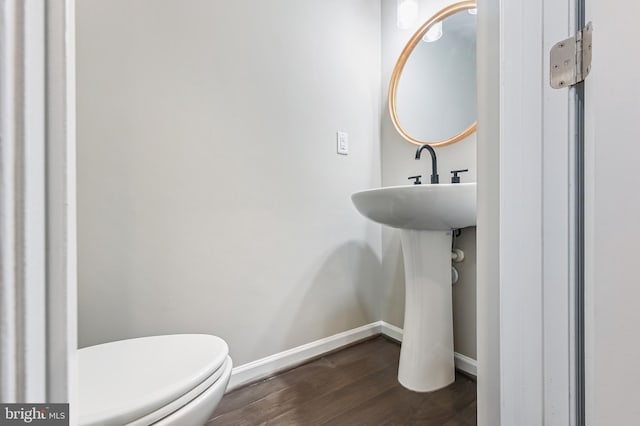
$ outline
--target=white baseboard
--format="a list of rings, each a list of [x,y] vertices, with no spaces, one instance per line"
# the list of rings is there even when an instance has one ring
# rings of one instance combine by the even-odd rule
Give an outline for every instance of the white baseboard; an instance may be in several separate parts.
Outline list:
[[[477,361],[467,356],[456,352],[454,356],[455,367],[460,370],[477,378]],[[399,342],[402,342],[403,330],[400,328],[385,322],[381,320],[381,333],[390,338]]]
[[[340,348],[370,337],[381,334],[382,322],[378,321],[306,344],[233,368],[231,378],[226,392],[231,391],[249,383],[271,376],[281,371],[289,369]]]
[[[402,342],[403,333],[403,329],[388,323],[381,321],[381,334],[382,334],[400,343]]]
[[[399,342],[402,341],[403,330],[382,320],[372,323],[303,345],[245,364],[233,368],[231,378],[226,392],[232,391],[242,386],[271,376],[279,372],[290,369],[318,357],[372,336],[381,334]],[[455,352],[455,367],[471,375],[477,376],[477,361]]]
[[[455,352],[454,355],[455,368],[475,377],[477,377],[477,361],[474,359],[462,354]]]

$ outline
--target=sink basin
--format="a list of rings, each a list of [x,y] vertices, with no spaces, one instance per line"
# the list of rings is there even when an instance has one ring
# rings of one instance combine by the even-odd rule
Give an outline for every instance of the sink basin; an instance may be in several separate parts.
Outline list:
[[[456,184],[435,184],[413,185],[386,187],[361,191],[352,195],[353,203],[361,214],[375,222],[395,228],[421,230],[448,230],[476,225],[476,182]]]
[[[360,191],[352,195],[353,202],[360,213],[371,220],[400,230],[405,272],[405,309],[404,326],[398,374],[398,380],[403,386],[414,391],[423,392],[435,391],[451,384],[455,378],[451,276],[451,230],[476,225],[476,183],[459,184],[413,185],[389,187]]]

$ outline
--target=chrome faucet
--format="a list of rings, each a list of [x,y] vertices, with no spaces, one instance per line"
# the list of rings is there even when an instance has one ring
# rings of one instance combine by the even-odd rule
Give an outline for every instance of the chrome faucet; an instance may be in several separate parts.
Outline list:
[[[425,149],[429,151],[432,161],[432,173],[430,179],[431,184],[439,184],[439,177],[437,171],[437,160],[435,152],[433,148],[429,144],[424,144],[419,147],[416,152],[415,157],[416,160],[419,160],[421,156],[421,152]]]

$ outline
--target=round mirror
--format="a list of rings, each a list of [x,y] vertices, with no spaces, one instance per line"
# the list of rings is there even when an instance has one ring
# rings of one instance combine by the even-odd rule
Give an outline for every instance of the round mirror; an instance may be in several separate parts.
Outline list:
[[[476,131],[476,1],[464,1],[447,6],[424,23],[411,38],[403,50],[397,62],[392,75],[389,92],[389,107],[392,120],[399,133],[410,142],[420,145],[444,146],[459,141]]]

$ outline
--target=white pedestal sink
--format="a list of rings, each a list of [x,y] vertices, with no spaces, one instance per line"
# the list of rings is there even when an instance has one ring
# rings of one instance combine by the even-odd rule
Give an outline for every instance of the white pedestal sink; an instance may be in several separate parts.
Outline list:
[[[353,194],[352,199],[359,212],[371,220],[392,227],[400,229],[405,271],[405,310],[404,329],[398,377],[400,383],[407,388],[419,392],[433,391],[449,385],[455,379],[454,360],[451,276],[451,230],[476,225],[476,183],[459,184],[413,185],[380,188],[362,191]]]

